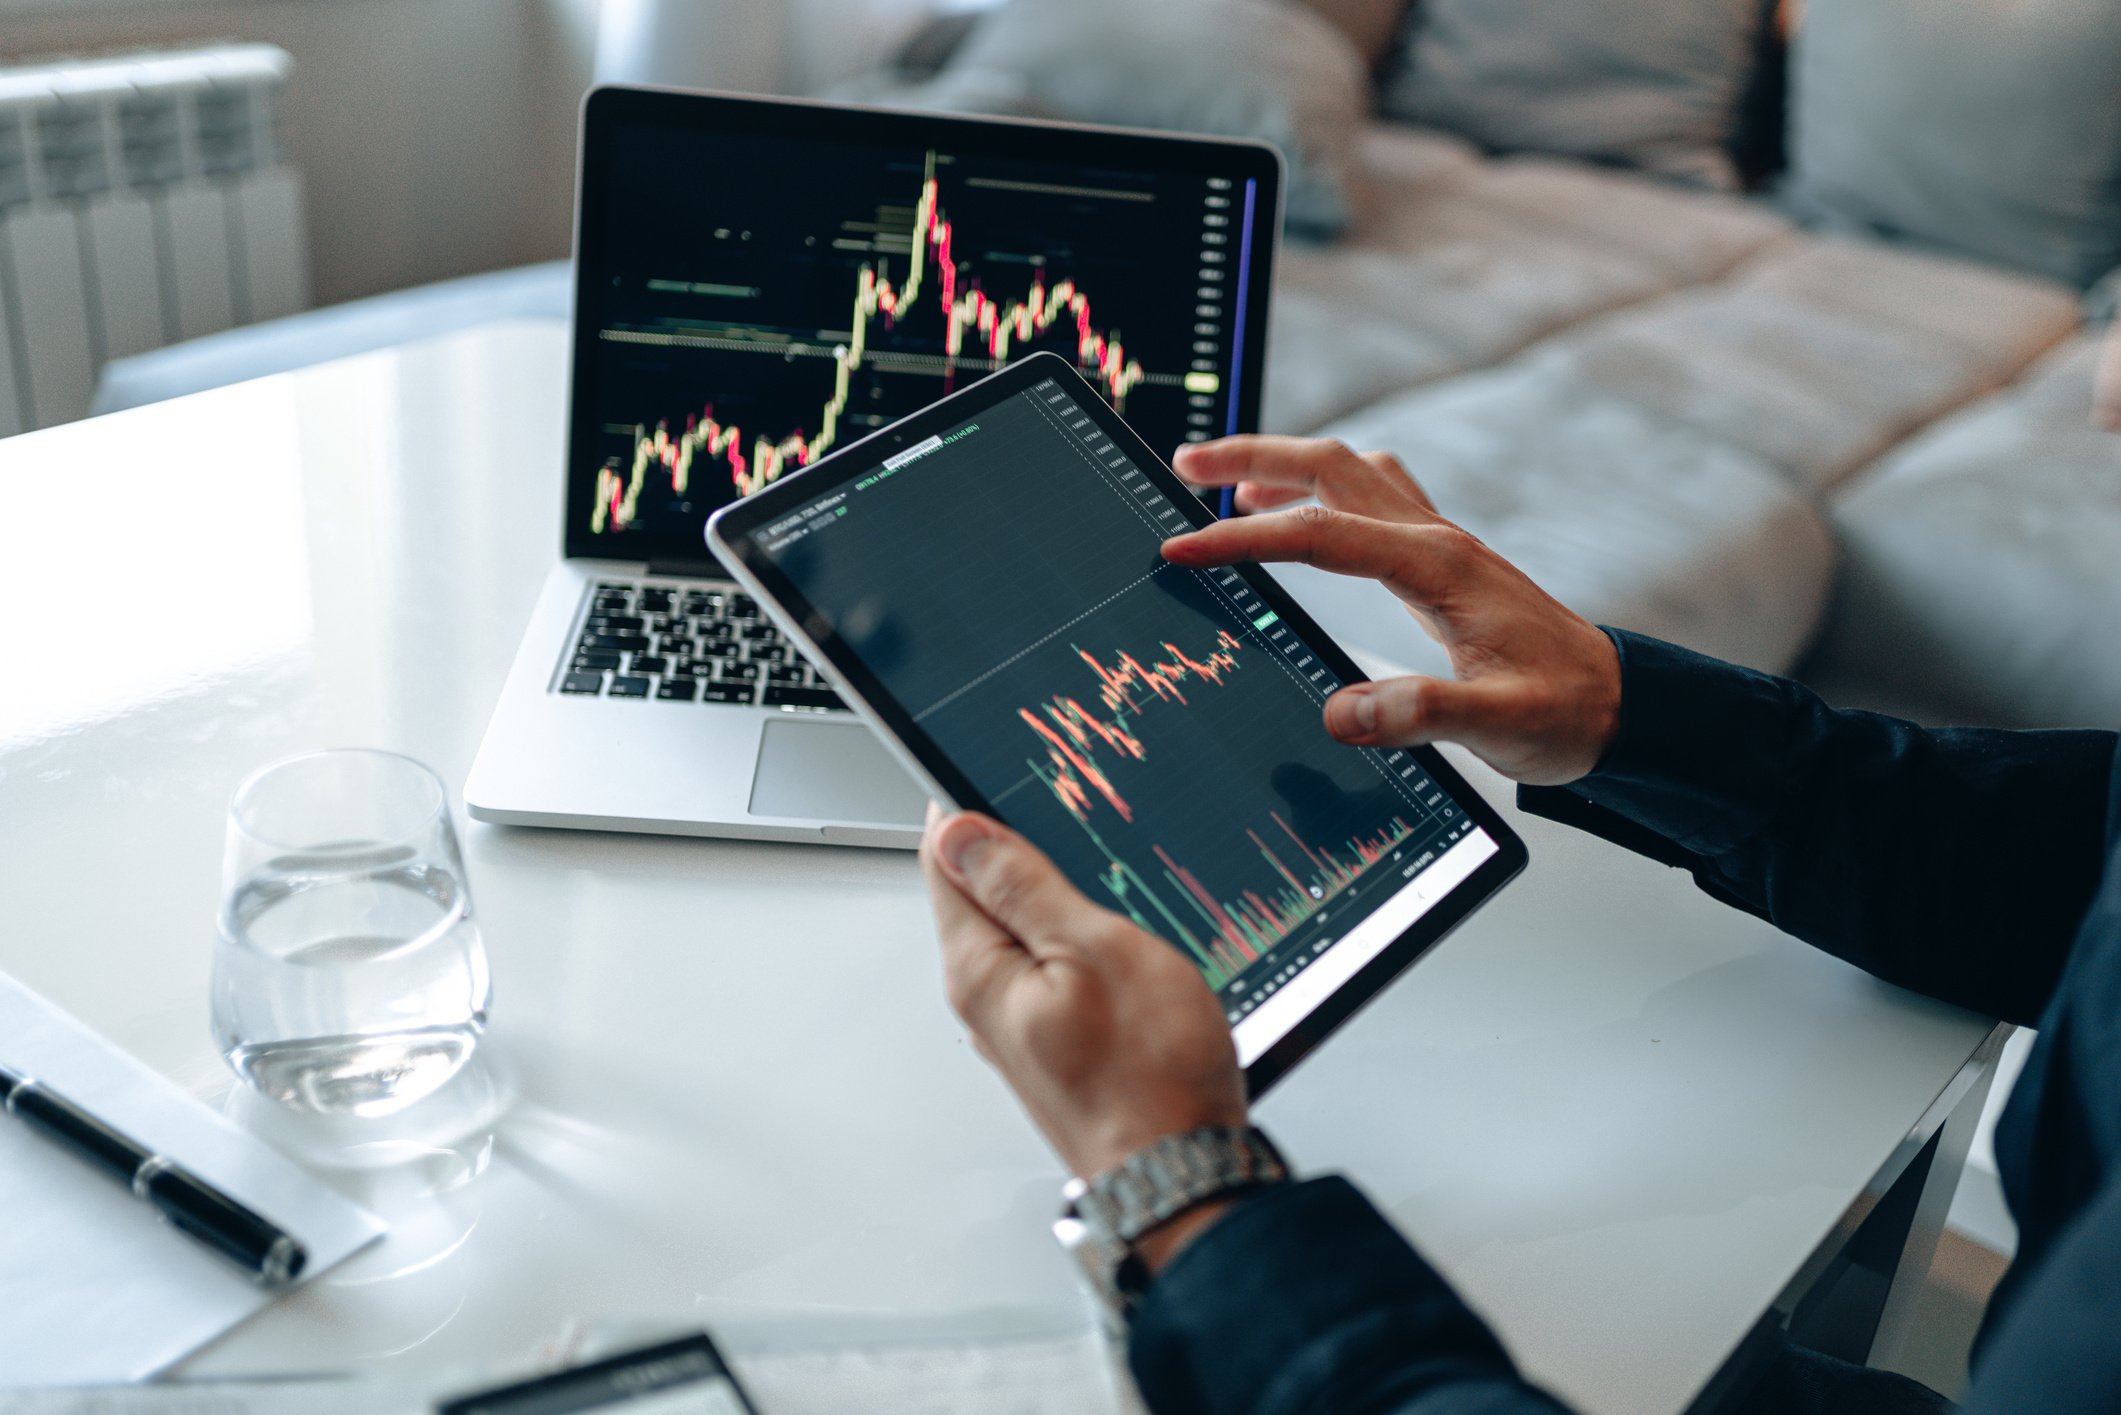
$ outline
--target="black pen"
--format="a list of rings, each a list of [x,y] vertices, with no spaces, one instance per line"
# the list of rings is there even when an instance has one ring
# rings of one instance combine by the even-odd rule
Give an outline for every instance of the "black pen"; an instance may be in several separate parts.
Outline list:
[[[262,1286],[278,1286],[298,1278],[306,1263],[306,1251],[298,1240],[246,1206],[159,1153],[137,1143],[31,1078],[0,1067],[0,1100],[6,1110],[48,1135],[129,1187],[135,1196],[152,1204],[168,1222],[244,1268]]]

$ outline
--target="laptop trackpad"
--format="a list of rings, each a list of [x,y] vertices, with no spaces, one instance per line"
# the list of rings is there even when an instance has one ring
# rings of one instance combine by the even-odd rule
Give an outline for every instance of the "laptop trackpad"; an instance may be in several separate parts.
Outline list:
[[[895,824],[918,826],[924,819],[927,794],[862,723],[778,718],[766,722],[757,760],[749,809],[755,815],[809,819],[832,823]]]

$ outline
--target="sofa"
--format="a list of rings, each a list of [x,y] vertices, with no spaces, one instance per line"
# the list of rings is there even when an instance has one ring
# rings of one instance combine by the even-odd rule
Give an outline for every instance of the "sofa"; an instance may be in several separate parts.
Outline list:
[[[1278,268],[1262,420],[1269,431],[1321,435],[1398,454],[1440,506],[1586,616],[1820,683],[1830,694],[1942,719],[2021,725],[2121,724],[2121,440],[2087,426],[2095,341],[2080,283],[1972,253],[1822,223],[1761,187],[1708,179],[1652,141],[1642,162],[1526,149],[1539,140],[1376,116],[1367,98],[1344,113],[1298,113],[1285,130],[1292,148],[1333,127],[1332,239],[1289,241]],[[498,294],[513,312],[566,316],[567,269],[551,266],[391,296],[112,364],[98,398],[102,410],[285,366],[299,351],[355,352],[488,317]],[[1443,661],[1394,599],[1377,587],[1296,568],[1286,578],[1321,621],[1374,662],[1434,671]],[[1380,93],[1389,85],[1382,49],[1415,43],[1401,4],[1315,0],[1335,23],[1359,23]],[[860,97],[971,106],[870,83]],[[1178,126],[1158,112],[1119,119]],[[1858,9],[1916,0],[1843,0]]]
[[[1837,690],[1944,718],[2031,725],[2121,724],[2121,440],[2089,427],[2095,328],[2080,327],[2078,293],[2061,284],[1871,239],[1809,232],[1754,198],[1678,190],[1638,174],[1536,157],[1487,157],[1447,134],[1380,122],[1359,143],[1368,209],[1338,243],[1288,251],[1274,311],[1264,420],[1267,430],[1324,435],[1398,454],[1439,505],[1581,613],[1769,670],[1816,674]],[[1311,608],[1352,643],[1391,661],[1433,672],[1442,659],[1384,592],[1298,569],[1288,572]]]

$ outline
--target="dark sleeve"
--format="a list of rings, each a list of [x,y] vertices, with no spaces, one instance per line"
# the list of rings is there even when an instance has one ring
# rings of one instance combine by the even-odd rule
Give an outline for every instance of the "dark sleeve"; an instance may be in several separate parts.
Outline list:
[[[1890,982],[1988,1014],[2028,1024],[2043,1010],[2102,872],[2108,783],[2118,740],[2113,732],[1927,729],[1879,714],[1833,709],[1799,684],[1716,661],[1642,636],[1608,630],[1620,652],[1624,677],[1620,734],[1594,773],[1565,788],[1520,788],[1521,807],[1690,871],[1705,890]]]
[[[1132,1370],[1150,1409],[1161,1415],[1556,1415],[1565,1408],[1524,1382],[1491,1332],[1352,1185],[1333,1176],[1265,1191],[1241,1202],[1189,1245],[1153,1283],[1133,1321],[1129,1351]]]
[[[1963,1406],[1968,1415],[2110,1415],[2121,1402],[2121,1341],[2116,1339],[2116,1313],[2121,1311],[2121,1179],[2114,1179],[2087,1200],[2029,1269],[2014,1268],[2006,1280],[2015,1287],[2000,1308],[2000,1319],[1983,1332],[1973,1358],[1974,1375]]]

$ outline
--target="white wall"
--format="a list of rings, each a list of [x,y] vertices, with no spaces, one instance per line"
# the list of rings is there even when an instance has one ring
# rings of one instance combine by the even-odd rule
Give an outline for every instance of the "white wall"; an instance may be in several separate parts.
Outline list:
[[[595,0],[0,0],[0,53],[9,61],[42,54],[234,37],[276,43],[295,56],[284,108],[285,144],[307,180],[316,298],[323,303],[568,253],[576,105],[591,72]]]
[[[993,0],[0,0],[0,62],[53,53],[232,38],[278,43],[296,62],[284,109],[286,144],[307,178],[316,299],[321,303],[568,254],[577,102],[592,78],[773,92],[812,91],[882,60],[931,12],[978,7]]]

